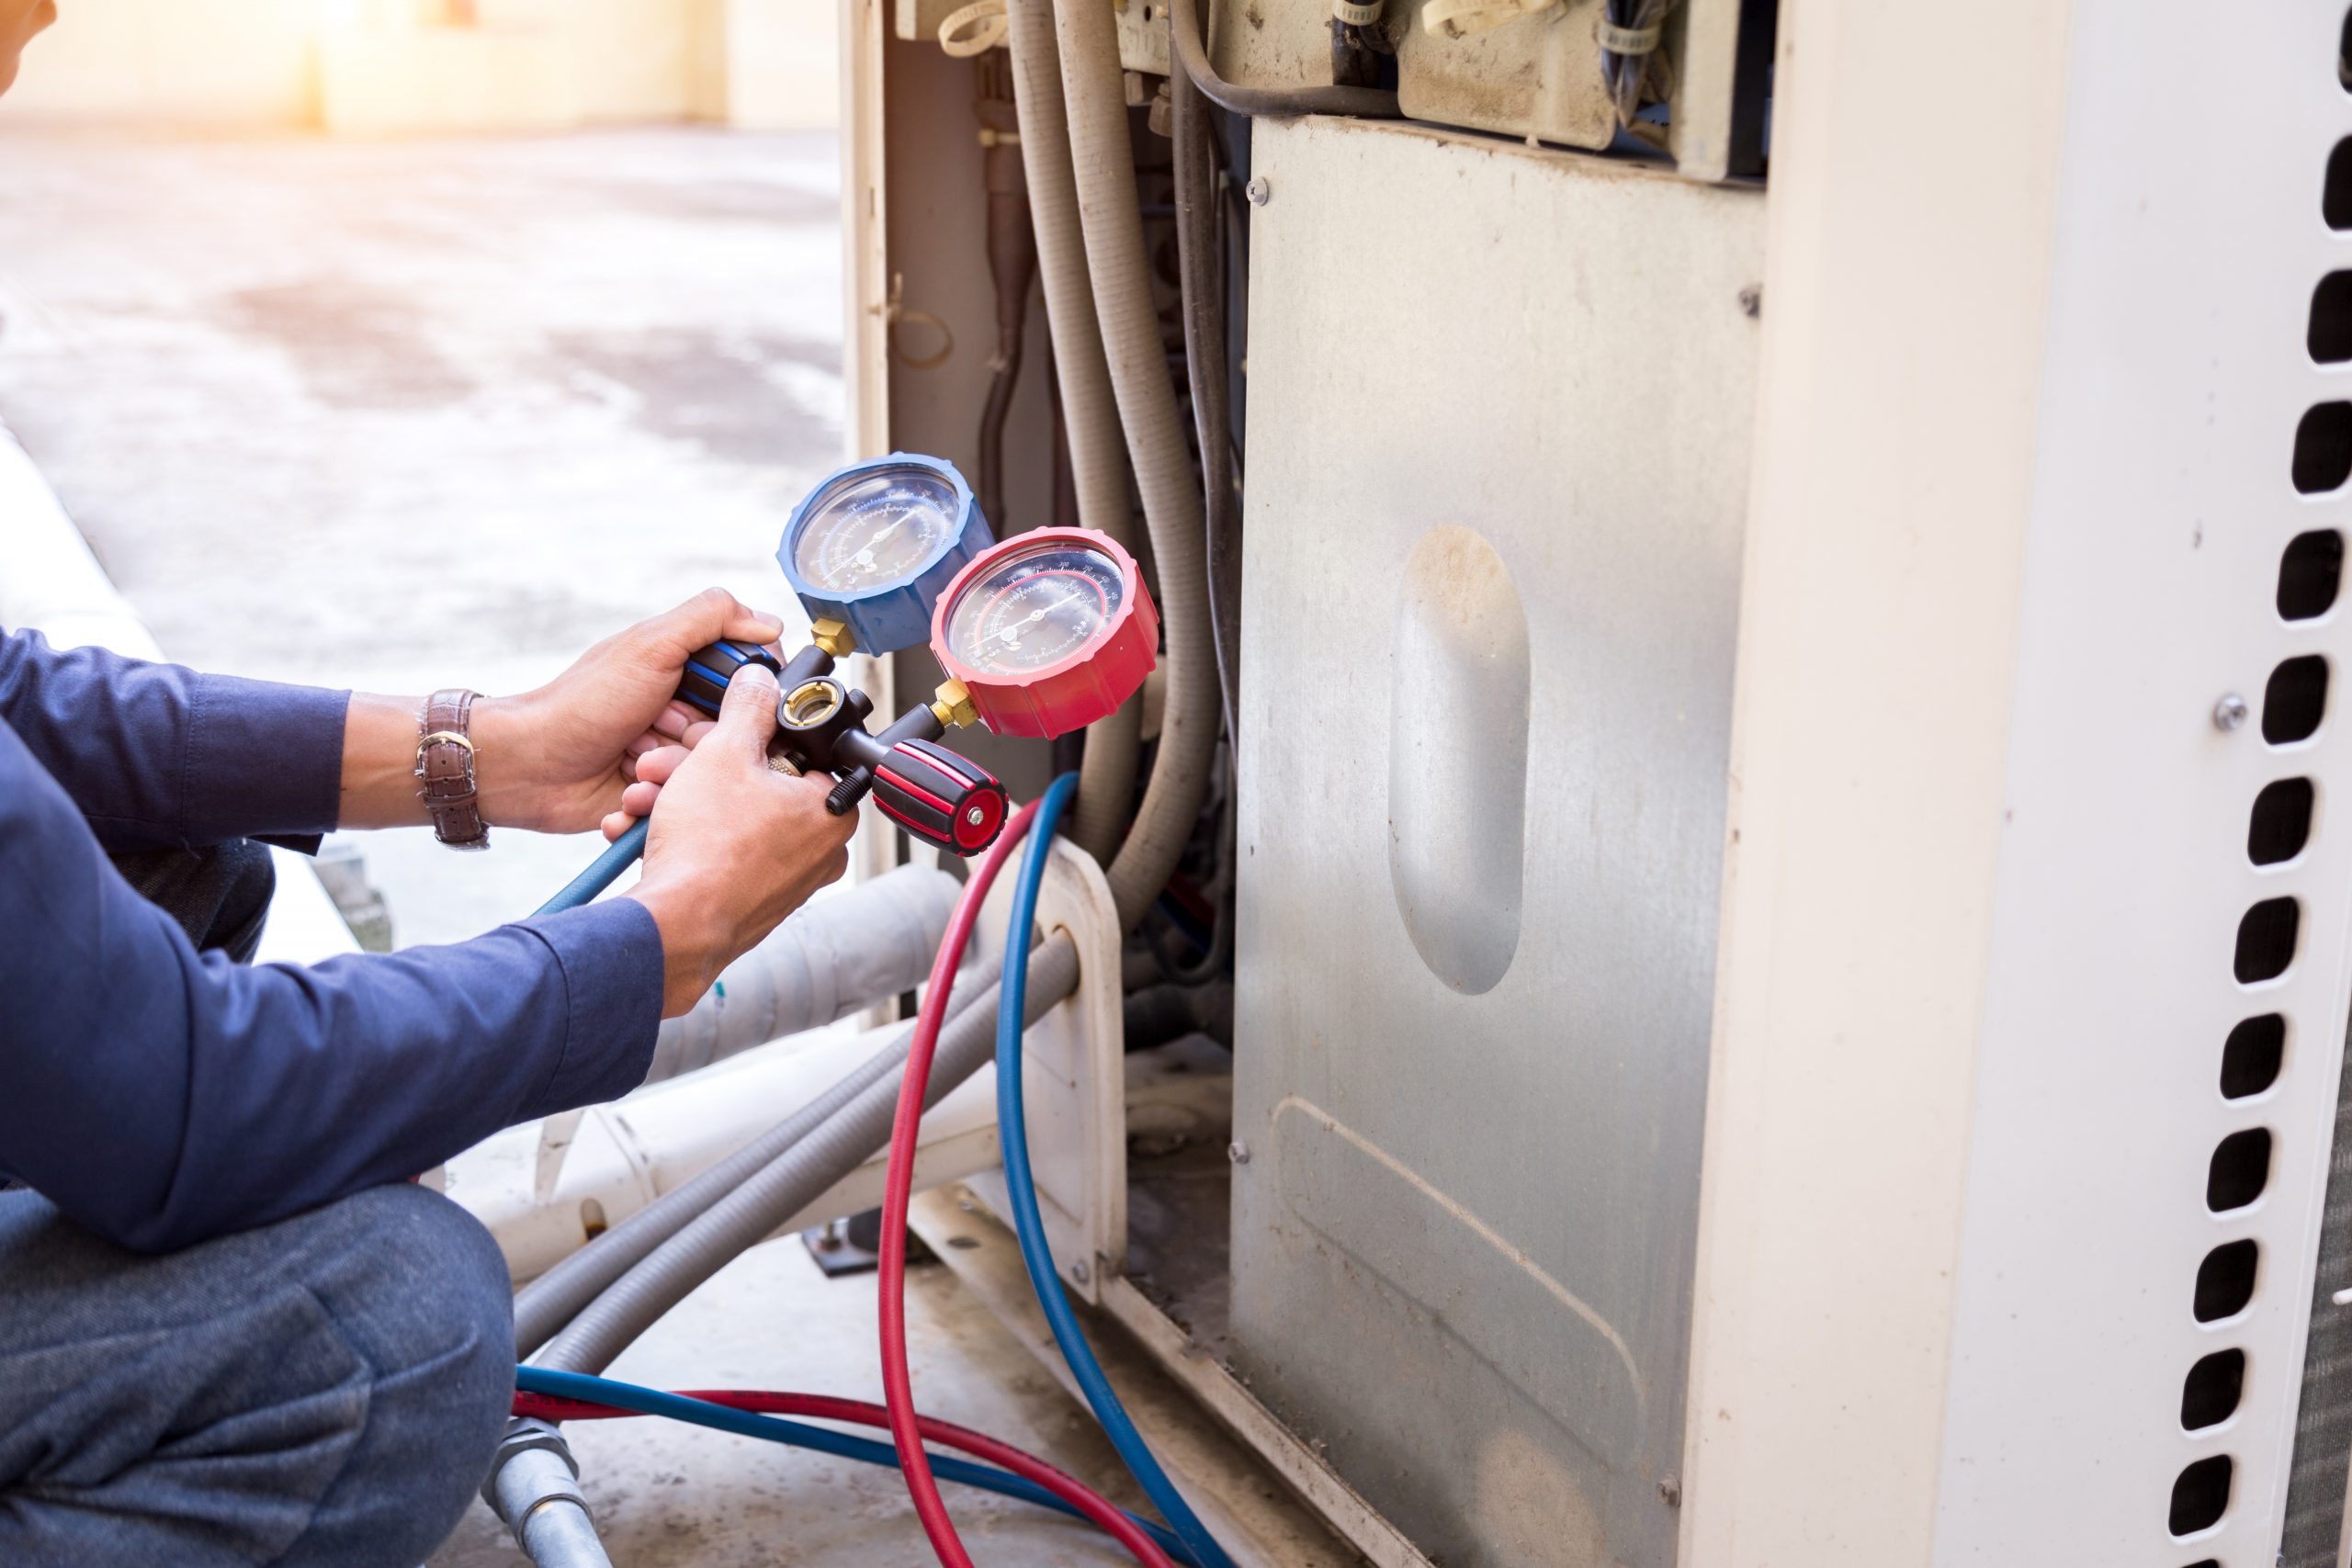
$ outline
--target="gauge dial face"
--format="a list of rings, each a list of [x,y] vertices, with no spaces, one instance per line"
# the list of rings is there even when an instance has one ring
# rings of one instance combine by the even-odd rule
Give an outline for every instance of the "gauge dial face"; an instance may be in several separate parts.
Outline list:
[[[794,567],[810,588],[824,592],[852,594],[912,579],[960,531],[960,501],[955,487],[941,476],[923,469],[906,468],[865,473],[847,480],[810,508],[794,547]]]
[[[1081,546],[1053,542],[1005,559],[964,589],[951,611],[946,629],[949,650],[978,673],[1017,676],[1045,669],[1084,650],[1101,636],[1125,599],[1125,585],[1119,565],[1104,553]]]

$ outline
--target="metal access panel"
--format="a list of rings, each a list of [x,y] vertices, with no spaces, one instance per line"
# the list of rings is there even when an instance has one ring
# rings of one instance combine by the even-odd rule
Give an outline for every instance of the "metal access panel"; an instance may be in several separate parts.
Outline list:
[[[1673,1562],[1743,530],[1757,367],[1764,197],[1606,162],[1416,128],[1311,120],[1257,124],[1252,164],[1271,193],[1253,219],[1242,705],[1236,1132],[1232,1356],[1256,1393],[1429,1555],[1451,1568],[1657,1567]]]

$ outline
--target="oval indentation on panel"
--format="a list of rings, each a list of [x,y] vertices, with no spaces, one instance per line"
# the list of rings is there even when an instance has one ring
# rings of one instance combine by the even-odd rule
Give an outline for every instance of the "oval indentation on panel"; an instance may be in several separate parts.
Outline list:
[[[1419,539],[1405,566],[1394,638],[1389,793],[1389,862],[1398,912],[1418,952],[1436,977],[1456,991],[1477,995],[1492,988],[1509,969],[1520,937],[1531,684],[1529,634],[1521,602],[1502,558],[1486,539],[1470,528],[1446,524]]]

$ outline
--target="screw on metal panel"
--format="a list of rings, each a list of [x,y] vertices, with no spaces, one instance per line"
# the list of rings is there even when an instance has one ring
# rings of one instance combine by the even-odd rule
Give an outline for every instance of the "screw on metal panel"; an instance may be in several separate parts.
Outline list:
[[[1261,175],[1250,177],[1244,188],[1244,194],[1252,206],[1264,207],[1271,198],[1271,187],[1268,181]]]
[[[1250,1157],[1250,1151],[1245,1143],[1236,1140],[1228,1145],[1228,1156],[1231,1162],[1237,1165],[1247,1164]]]
[[[1737,293],[1737,302],[1743,314],[1751,318],[1759,317],[1761,308],[1761,289],[1759,285],[1750,285],[1742,288]]]
[[[2233,731],[2243,727],[2251,716],[2250,706],[2244,695],[2234,693],[2229,693],[2221,697],[2216,703],[2212,711],[2212,721],[2216,728],[2225,732]]]
[[[1069,1269],[1074,1281],[1082,1285],[1088,1282],[1091,1271],[1087,1263],[1083,1260],[1074,1260]]]
[[[1657,1490],[1661,1501],[1669,1507],[1679,1506],[1681,1496],[1679,1477],[1668,1474],[1658,1482]]]

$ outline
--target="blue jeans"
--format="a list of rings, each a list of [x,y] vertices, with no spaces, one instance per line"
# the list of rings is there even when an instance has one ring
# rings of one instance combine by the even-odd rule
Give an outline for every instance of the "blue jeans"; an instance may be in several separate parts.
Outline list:
[[[29,1190],[0,1191],[0,1562],[15,1568],[270,1564],[279,1568],[416,1568],[447,1537],[487,1472],[514,1392],[510,1284],[499,1250],[477,1221],[434,1192],[405,1185],[372,1190],[273,1225],[153,1258],[124,1252],[81,1231]]]

